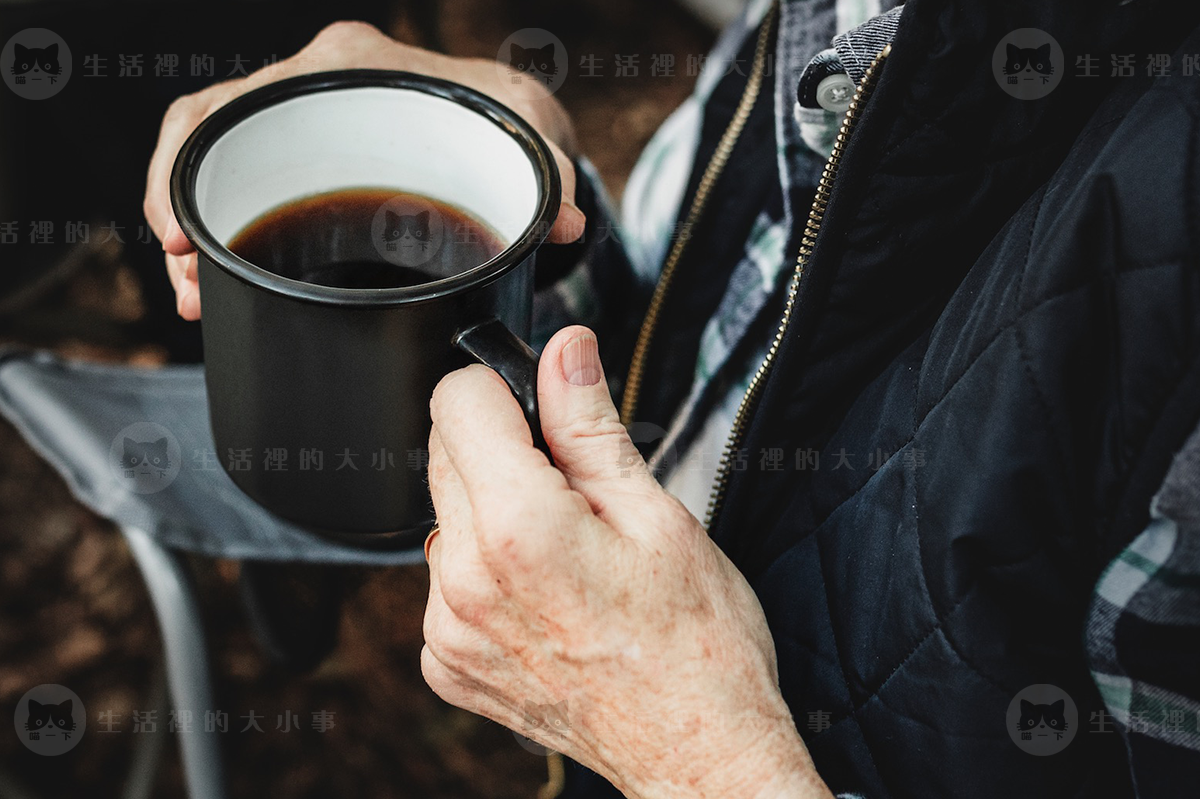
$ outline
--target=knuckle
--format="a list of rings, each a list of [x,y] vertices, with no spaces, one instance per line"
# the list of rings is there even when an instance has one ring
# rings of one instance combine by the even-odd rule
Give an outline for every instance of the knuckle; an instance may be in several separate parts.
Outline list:
[[[143,199],[142,208],[143,216],[149,221],[153,220],[157,214],[158,208],[157,204],[148,192]]]
[[[352,20],[340,20],[332,23],[323,28],[314,38],[308,47],[316,49],[339,48],[349,43],[353,43],[384,36],[376,27],[365,22]]]
[[[508,501],[485,508],[481,505],[472,515],[481,557],[492,563],[511,561],[520,557],[522,548],[528,541],[527,531],[530,527],[531,515],[528,500],[518,497],[513,497]]]
[[[164,123],[176,122],[188,119],[197,113],[201,102],[199,94],[189,94],[178,97],[170,103],[164,115]]]
[[[619,452],[624,443],[629,441],[628,433],[620,420],[610,413],[600,411],[593,414],[579,416],[568,421],[561,429],[569,439],[584,440],[589,442],[589,446],[603,445]]]
[[[453,579],[447,581],[442,587],[443,599],[447,608],[453,615],[467,624],[474,625],[484,617],[491,603],[489,596],[469,579]]]
[[[559,537],[562,530],[570,529],[580,515],[580,503],[586,506],[586,500],[574,492],[565,492],[552,498],[535,494],[520,496],[506,496],[504,500],[480,504],[473,512],[473,520],[480,557],[489,568],[502,574],[509,570],[539,569],[559,555]]]
[[[427,614],[423,627],[425,646],[438,663],[460,681],[468,680],[467,675],[478,669],[481,656],[480,639],[456,617],[447,605],[432,618]]]
[[[436,649],[440,649],[442,642],[444,626],[443,613],[438,610],[435,602],[431,601],[427,606],[423,619],[422,631],[426,646],[432,653]]]
[[[432,647],[440,632],[437,616],[433,603],[431,601],[426,610],[423,617],[422,628],[422,634],[427,648]]]
[[[457,680],[447,666],[442,663],[427,643],[422,651],[420,660],[422,675],[430,689],[444,700],[452,704],[460,704],[456,700],[462,701],[462,689]]]
[[[554,447],[570,452],[580,452],[580,457],[565,459],[565,465],[560,468],[567,474],[578,477],[594,469],[604,467],[621,468],[627,471],[641,471],[645,469],[644,461],[619,420],[608,418],[575,418],[554,431],[552,443]]]
[[[450,618],[446,606],[438,610],[431,601],[423,620],[422,630],[426,647],[438,662],[448,668],[454,666],[458,659],[456,655],[457,649],[453,644],[450,629]]]

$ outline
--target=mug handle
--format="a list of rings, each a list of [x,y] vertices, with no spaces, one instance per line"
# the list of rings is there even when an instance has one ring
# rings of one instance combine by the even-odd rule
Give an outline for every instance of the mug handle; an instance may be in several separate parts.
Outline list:
[[[550,453],[542,433],[538,409],[537,386],[537,371],[539,356],[527,343],[513,333],[499,320],[493,318],[458,331],[452,340],[454,346],[472,357],[480,363],[493,369],[505,380],[521,407],[531,431],[534,445],[550,458]]]

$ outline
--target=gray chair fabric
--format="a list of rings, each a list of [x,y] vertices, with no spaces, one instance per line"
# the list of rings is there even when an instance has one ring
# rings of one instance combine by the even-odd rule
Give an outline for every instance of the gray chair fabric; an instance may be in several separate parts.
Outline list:
[[[237,489],[219,464],[210,432],[202,366],[184,366],[144,369],[62,360],[48,353],[0,349],[0,411],[35,449],[63,476],[73,494],[87,507],[120,525],[144,530],[166,548],[221,558],[339,564],[390,565],[421,563],[424,557],[420,548],[392,551],[376,551],[327,540],[274,516]],[[121,462],[125,437],[137,442],[168,440],[168,467],[149,474],[148,468],[131,475]],[[413,479],[424,479],[422,472],[413,470]]]

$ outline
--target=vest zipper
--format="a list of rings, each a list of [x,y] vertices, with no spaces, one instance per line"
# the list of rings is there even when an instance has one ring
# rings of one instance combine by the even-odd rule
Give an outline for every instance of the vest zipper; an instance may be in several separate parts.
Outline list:
[[[874,89],[882,63],[892,51],[889,43],[876,56],[866,71],[846,112],[834,145],[817,188],[800,246],[795,268],[788,289],[785,307],[774,338],[763,361],[755,372],[738,408],[733,426],[724,449],[705,518],[705,527],[711,530],[720,511],[728,486],[733,458],[745,435],[750,416],[792,319],[798,291],[822,223],[843,153],[863,107]]]
[[[622,423],[628,426],[634,422],[650,348],[666,297],[692,230],[705,209],[713,187],[723,170],[748,120],[762,87],[771,36],[778,11],[778,3],[771,6],[759,32],[751,72],[738,106],[702,176],[684,222],[670,249],[643,320],[632,356],[621,403],[620,416]]]

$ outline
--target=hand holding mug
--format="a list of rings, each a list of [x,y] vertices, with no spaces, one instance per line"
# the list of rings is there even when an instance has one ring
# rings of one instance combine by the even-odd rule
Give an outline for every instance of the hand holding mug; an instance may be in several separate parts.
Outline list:
[[[563,201],[547,240],[564,244],[578,238],[583,232],[584,216],[573,204],[575,175],[569,155],[575,152],[573,129],[565,112],[543,87],[529,81],[514,85],[503,81],[492,60],[454,58],[396,42],[365,22],[338,22],[324,29],[299,53],[245,77],[216,84],[200,92],[180,98],[172,104],[163,121],[158,143],[150,164],[144,206],[145,217],[163,244],[169,278],[176,292],[177,310],[184,319],[195,320],[201,316],[196,253],[172,213],[169,191],[170,174],[178,152],[199,123],[228,102],[248,92],[274,82],[309,73],[354,68],[401,70],[442,78],[469,86],[506,104],[529,122],[548,141],[561,175]]]
[[[654,480],[622,426],[603,379],[595,336],[584,327],[562,329],[546,346],[537,372],[542,429],[554,458],[553,466],[531,443],[529,429],[505,384],[487,369],[473,365],[445,376],[433,395],[429,479],[440,527],[429,548],[431,588],[424,626],[423,672],[431,687],[448,702],[493,719],[599,772],[628,797],[719,797],[723,799],[829,799],[779,691],[775,649],[764,614],[750,585],[707,535],[701,524]]]

